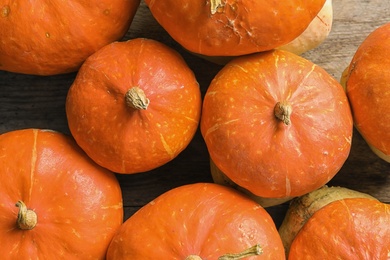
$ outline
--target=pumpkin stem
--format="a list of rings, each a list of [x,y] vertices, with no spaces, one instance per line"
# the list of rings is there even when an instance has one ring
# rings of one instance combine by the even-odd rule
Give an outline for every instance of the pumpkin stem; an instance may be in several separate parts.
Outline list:
[[[141,88],[137,87],[132,87],[126,92],[125,97],[126,104],[130,107],[134,109],[140,110],[140,109],[144,110],[147,109],[148,105],[149,105],[150,101],[146,96],[144,92]]]
[[[243,258],[257,255],[261,255],[263,252],[263,251],[260,245],[258,244],[255,245],[239,253],[231,254],[226,254],[218,258],[218,260],[236,260],[243,259]]]
[[[218,9],[223,7],[225,5],[222,2],[222,0],[211,0],[210,3],[210,7],[211,13],[212,15],[216,13],[217,11],[218,13]]]
[[[33,210],[27,209],[27,207],[23,201],[18,201],[16,204],[17,207],[19,207],[17,222],[18,227],[23,230],[30,230],[34,228],[36,226],[37,222],[37,217],[36,213]]]
[[[222,256],[217,259],[219,260],[237,260],[252,256],[260,255],[264,252],[263,251],[260,245],[258,244],[255,245],[239,253],[229,253]],[[197,255],[190,255],[186,257],[185,260],[202,260],[202,258]]]
[[[277,118],[282,121],[285,125],[289,125],[291,123],[290,118],[292,111],[292,107],[286,102],[277,102],[277,103],[274,108],[274,113],[276,117]]]
[[[186,257],[185,260],[202,260],[202,258],[197,255],[190,255]]]

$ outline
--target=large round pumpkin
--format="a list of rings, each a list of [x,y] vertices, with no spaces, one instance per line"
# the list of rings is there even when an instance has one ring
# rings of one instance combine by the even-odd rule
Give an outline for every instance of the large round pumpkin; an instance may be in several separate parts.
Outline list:
[[[378,156],[386,161],[390,162],[390,115],[388,112],[388,106],[390,102],[390,22],[375,29],[361,44],[354,55],[345,73],[345,82],[347,94],[351,105],[356,129],[360,132],[363,137]]]
[[[69,136],[48,130],[26,129],[13,131],[0,135],[0,209],[1,213],[0,224],[0,254],[3,259],[104,259],[107,248],[114,234],[123,222],[123,211],[121,190],[115,175],[91,161]]]
[[[152,0],[145,1],[154,17],[171,36],[186,49],[194,53],[212,56],[235,56],[267,50],[289,43],[303,32],[323,7],[325,0],[304,0],[270,1],[263,0],[251,1],[214,0],[210,1],[192,0],[179,1],[173,0],[158,1]]]
[[[154,169],[172,160],[189,144],[197,129],[199,122],[201,106],[201,96],[200,89],[194,74],[177,52],[165,45],[156,41],[148,39],[134,39],[124,42],[116,42],[108,45],[89,57],[78,72],[77,76],[68,93],[66,104],[66,111],[70,131],[79,145],[98,164],[117,173],[137,173]]]
[[[232,256],[234,254],[245,253],[246,259],[284,259],[284,252],[280,237],[272,219],[264,209],[252,200],[232,189],[212,183],[190,184],[175,188],[161,195],[146,205],[129,218],[125,222],[113,238],[107,253],[107,260],[120,259],[146,260],[151,259],[215,260],[220,259],[244,259]],[[248,248],[250,252],[245,252]]]
[[[322,68],[299,56],[285,51],[276,50],[267,52],[249,55],[230,61],[213,79],[204,97],[201,124],[201,131],[207,146],[212,161],[231,181],[258,196],[268,198],[289,198],[302,195],[320,187],[329,181],[339,170],[346,160],[350,152],[353,126],[351,113],[346,95],[341,85]]]
[[[110,42],[121,39],[129,28],[140,2],[136,0],[71,1],[60,1],[56,0],[50,1],[18,1],[1,1],[0,6],[0,30],[1,34],[0,49],[0,70],[29,74],[50,75],[76,71],[87,57]]]

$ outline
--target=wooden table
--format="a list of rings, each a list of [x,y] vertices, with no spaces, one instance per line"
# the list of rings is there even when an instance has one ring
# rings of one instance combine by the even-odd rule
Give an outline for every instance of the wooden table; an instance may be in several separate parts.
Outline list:
[[[0,133],[23,128],[47,128],[69,134],[65,112],[65,100],[68,89],[75,77],[76,73],[46,77],[23,75],[0,71]],[[347,66],[358,46],[369,33],[377,27],[390,21],[390,2],[386,0],[333,0],[334,14],[334,21],[331,34],[321,46],[302,55],[306,58],[321,66],[338,80],[343,70]],[[199,182],[212,182],[209,166],[207,151],[199,131],[187,149],[171,162],[153,171],[132,175],[117,175],[122,188],[125,211],[125,220],[129,217],[138,209],[164,192],[181,185]],[[390,203],[390,165],[373,154],[360,135],[355,131],[350,156],[341,170],[329,184],[342,186],[368,193],[385,202]],[[183,50],[156,22],[143,2],[124,40],[139,37],[151,38],[162,42],[179,51],[197,76],[203,95],[209,83],[221,67],[194,56]],[[288,205],[287,203],[267,209],[274,219],[277,226],[280,224]]]

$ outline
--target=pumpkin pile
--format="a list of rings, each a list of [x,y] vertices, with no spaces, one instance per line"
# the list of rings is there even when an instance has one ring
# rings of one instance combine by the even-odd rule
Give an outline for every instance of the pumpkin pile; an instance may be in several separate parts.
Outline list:
[[[173,39],[187,51],[222,64],[203,96],[195,74],[180,54],[163,43],[147,38],[124,39],[140,4],[139,0],[108,0],[96,2],[63,1],[28,3],[8,3],[0,6],[0,31],[3,37],[0,43],[0,70],[35,75],[51,75],[76,72],[75,79],[69,87],[65,103],[66,117],[71,136],[44,129],[23,129],[0,134],[0,207],[3,213],[0,222],[1,255],[7,258],[122,259],[310,259],[353,258],[385,259],[390,257],[390,207],[370,195],[339,187],[326,187],[327,183],[339,172],[350,154],[354,125],[378,155],[388,161],[390,155],[389,116],[386,112],[389,95],[390,70],[383,70],[383,64],[390,65],[390,23],[378,28],[362,43],[345,72],[342,83],[335,79],[322,68],[299,55],[318,46],[329,35],[333,17],[331,0],[245,1],[214,0],[181,2],[145,0],[151,14]],[[191,142],[199,129],[210,158],[210,174],[215,183],[193,183],[170,189],[145,205],[129,218],[124,220],[122,191],[115,174],[130,175],[154,170],[175,159]],[[265,208],[277,205],[291,200],[282,225],[278,229]]]

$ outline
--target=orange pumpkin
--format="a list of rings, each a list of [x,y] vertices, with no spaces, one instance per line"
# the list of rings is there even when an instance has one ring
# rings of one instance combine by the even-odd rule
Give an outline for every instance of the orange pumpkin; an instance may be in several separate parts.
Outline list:
[[[146,260],[151,259],[177,259],[194,260],[207,259],[211,260],[222,259],[240,259],[239,255],[248,257],[247,259],[285,259],[283,247],[281,240],[272,219],[264,209],[255,202],[232,189],[212,183],[190,184],[175,188],[163,194],[143,207],[128,219],[124,223],[114,237],[108,249],[107,260],[120,259]]]
[[[228,177],[232,182],[258,196],[268,198],[290,198],[302,195],[323,186],[337,173],[344,163],[350,152],[353,126],[351,113],[346,95],[340,84],[323,69],[300,56],[281,50],[267,52],[249,55],[235,59],[222,68],[212,81],[204,98],[200,128],[211,158],[216,167]]]
[[[25,129],[13,131],[0,135],[0,208],[1,212],[0,225],[0,255],[6,259],[104,259],[108,245],[114,234],[123,222],[123,211],[121,190],[115,175],[91,161],[69,136],[47,130]]]
[[[85,59],[100,48],[113,41],[118,40],[125,35],[139,6],[140,0],[115,0],[93,1],[43,1],[2,1],[0,8],[0,30],[1,34],[0,49],[0,70],[29,74],[46,75],[60,74],[76,71]]]
[[[388,162],[390,162],[390,127],[388,123],[390,120],[390,115],[388,112],[388,105],[390,101],[390,22],[377,28],[361,43],[344,74],[344,79],[347,93],[352,109],[355,127],[377,155]]]
[[[390,205],[383,203],[368,195],[369,194],[359,193],[353,194],[353,190],[347,190],[348,195],[344,196],[344,189],[338,189],[338,198],[332,194],[328,196],[328,189],[324,189],[315,195],[308,194],[299,199],[292,205],[288,214],[289,220],[285,225],[301,225],[301,228],[293,239],[288,254],[288,259],[385,259],[389,259],[390,255]],[[295,219],[297,211],[304,214],[311,211],[310,215],[306,215],[303,223],[301,218]],[[312,204],[318,204],[316,200],[327,201],[321,206],[314,210]]]
[[[306,222],[311,218],[313,214],[322,208],[335,201],[350,198],[364,198],[377,200],[376,198],[366,193],[361,192],[343,187],[335,186],[324,186],[320,188],[304,195],[293,199],[290,203],[288,209],[278,230],[283,242],[285,248],[286,256],[288,256],[292,242]]]
[[[211,56],[235,56],[268,50],[289,43],[303,32],[323,7],[325,0],[307,0],[267,1],[263,0],[249,1],[213,0],[209,1],[189,0],[178,2],[174,0],[157,1],[152,0],[145,1],[153,15],[163,28],[179,43],[189,51],[199,54]]]
[[[165,45],[154,40],[146,39],[135,39],[124,42],[118,42],[110,44],[89,57],[78,72],[77,76],[68,93],[66,104],[66,111],[70,131],[79,145],[98,164],[117,173],[137,173],[154,169],[174,159],[191,141],[198,127],[201,107],[201,96],[200,89],[194,74],[177,52]]]

